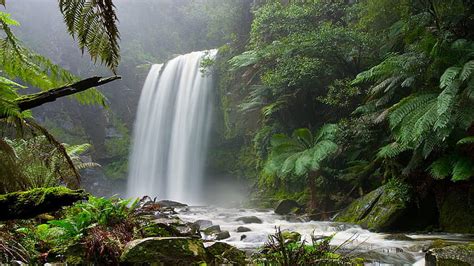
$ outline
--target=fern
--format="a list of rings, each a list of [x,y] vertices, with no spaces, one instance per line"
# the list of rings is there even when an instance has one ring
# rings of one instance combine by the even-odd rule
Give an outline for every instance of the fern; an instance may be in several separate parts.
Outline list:
[[[282,178],[291,176],[300,177],[305,176],[308,172],[317,170],[321,168],[323,162],[332,155],[336,153],[338,149],[338,145],[334,141],[338,129],[336,125],[330,124],[321,127],[314,136],[308,128],[295,129],[291,137],[283,134],[274,134],[271,141],[271,152],[264,168],[262,178],[265,179],[261,182],[266,183],[270,180],[274,180],[275,176]]]
[[[389,118],[392,129],[398,126],[406,116],[415,110],[433,101],[437,96],[436,94],[421,94],[419,95],[415,94],[404,98],[398,103],[391,107]]]
[[[63,15],[66,25],[70,34],[78,40],[79,46],[82,51],[87,50],[94,61],[100,60],[115,72],[120,60],[119,33],[117,25],[117,18],[114,5],[112,0],[59,0],[59,4],[60,10]]]
[[[410,148],[409,146],[403,145],[399,143],[393,142],[395,143],[391,143],[381,148],[377,154],[378,157],[385,158],[393,158],[397,156],[403,152],[409,150]]]
[[[38,54],[23,46],[13,33],[10,26],[20,25],[11,18],[9,14],[0,11],[0,29],[4,31],[6,37],[0,40],[0,70],[7,76],[12,79],[18,79],[27,84],[45,91],[71,83],[79,79],[59,66],[53,63],[48,59]],[[91,89],[74,95],[74,98],[82,104],[100,104],[105,106],[106,102],[105,98],[100,92],[95,89]]]
[[[467,81],[474,73],[474,60],[471,60],[466,63],[463,68],[460,75],[460,80],[463,81]]]
[[[467,180],[472,176],[474,175],[474,164],[472,160],[466,157],[460,157],[462,158],[458,158],[454,164],[452,174],[452,181],[463,181]]]
[[[446,70],[443,74],[440,79],[440,88],[444,89],[445,88],[452,84],[452,83],[458,76],[461,71],[461,68],[459,67],[451,67],[447,69]]]
[[[474,144],[474,136],[468,136],[470,137],[466,137],[462,139],[457,142],[458,145],[473,144]]]

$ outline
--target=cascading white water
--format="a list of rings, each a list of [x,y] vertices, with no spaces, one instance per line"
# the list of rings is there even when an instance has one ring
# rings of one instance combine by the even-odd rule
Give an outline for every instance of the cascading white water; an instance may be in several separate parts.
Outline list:
[[[164,65],[154,65],[151,69],[145,82],[139,103],[134,131],[134,139],[130,162],[130,171],[127,187],[127,194],[131,197],[149,196],[191,203],[197,203],[201,200],[203,177],[203,169],[208,141],[208,137],[212,120],[212,76],[208,73],[201,73],[201,61],[206,57],[213,59],[217,55],[217,50],[210,51],[196,52],[176,57]]]

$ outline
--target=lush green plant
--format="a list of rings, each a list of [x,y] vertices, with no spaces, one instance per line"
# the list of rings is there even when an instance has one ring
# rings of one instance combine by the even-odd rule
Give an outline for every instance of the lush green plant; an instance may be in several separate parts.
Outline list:
[[[93,162],[84,162],[81,157],[91,146],[90,144],[72,145],[51,142],[45,135],[26,139],[2,140],[3,146],[3,150],[8,151],[2,153],[4,160],[1,164],[4,168],[1,172],[14,172],[17,179],[8,181],[2,182],[0,187],[2,191],[9,192],[29,189],[41,187],[50,187],[64,184],[70,186],[75,186],[76,182],[77,170],[101,166]]]
[[[305,241],[300,241],[301,236],[297,233],[293,232],[282,232],[278,227],[275,234],[269,236],[268,240],[263,249],[254,259],[255,262],[273,265],[273,264],[289,266],[292,265],[338,265],[348,263],[352,265],[362,264],[363,260],[343,256],[337,253],[341,246],[332,247],[330,243],[334,236],[318,236],[312,235],[310,245]],[[296,234],[298,240],[291,236]]]
[[[44,224],[40,224],[33,228],[27,227],[21,228],[16,231],[23,234],[34,242],[43,244],[43,249],[60,256],[81,257],[86,256],[85,261],[101,263],[118,263],[118,259],[124,246],[124,244],[132,239],[138,224],[135,213],[138,206],[138,200],[134,201],[115,198],[97,198],[91,196],[88,201],[77,203],[71,207],[67,208],[64,212],[61,219],[56,220],[52,220]]]
[[[332,124],[322,126],[314,136],[309,129],[305,128],[295,130],[291,137],[283,134],[277,134],[272,137],[271,144],[271,151],[263,171],[263,177],[262,182],[274,182],[274,178],[282,178],[295,177],[299,179],[303,177],[307,179],[308,185],[311,191],[311,201],[310,208],[315,209],[317,204],[316,179],[324,179],[320,173],[324,165],[324,161],[328,159],[337,152],[338,147],[334,140],[338,129],[336,125]]]

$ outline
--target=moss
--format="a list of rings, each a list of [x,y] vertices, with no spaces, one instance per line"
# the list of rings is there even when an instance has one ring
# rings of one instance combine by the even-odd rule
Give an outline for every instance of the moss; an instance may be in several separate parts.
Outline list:
[[[365,196],[355,201],[351,204],[334,219],[339,222],[345,222],[358,224],[373,231],[381,231],[392,230],[392,228],[402,216],[406,210],[411,199],[410,187],[407,185],[398,181],[393,181],[371,192]]]
[[[474,265],[474,246],[471,242],[471,244],[461,245],[451,245],[444,247],[438,248],[434,248],[429,250],[426,255],[426,259],[427,265],[440,265],[444,266],[459,265]]]
[[[363,197],[356,200],[340,213],[339,213],[335,219],[336,221],[341,222],[353,223],[357,223],[363,219],[370,211],[377,202],[382,194],[385,188],[381,187],[373,191]]]
[[[453,190],[448,193],[440,208],[440,226],[443,231],[454,233],[474,233],[474,192],[472,187],[469,192],[465,191],[461,191]]]
[[[160,262],[165,264],[182,265],[198,264],[206,261],[207,255],[201,240],[181,237],[166,237],[162,238],[156,237],[140,239],[128,243],[121,257],[122,262],[129,263],[155,263]]]
[[[206,251],[207,251],[211,261],[218,265],[225,263],[229,264],[238,265],[246,265],[246,257],[245,252],[238,249],[226,243],[221,242],[217,242],[207,248]]]
[[[53,187],[49,188],[39,188],[22,192],[16,192],[3,195],[0,195],[0,209],[5,210],[0,213],[0,220],[27,218],[35,217],[40,214],[58,210],[64,206],[70,206],[75,202],[87,198],[88,194],[81,190],[73,190],[63,187]]]

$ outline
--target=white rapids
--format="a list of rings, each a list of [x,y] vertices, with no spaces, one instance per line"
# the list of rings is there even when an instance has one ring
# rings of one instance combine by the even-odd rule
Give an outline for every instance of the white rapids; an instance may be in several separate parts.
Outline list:
[[[387,239],[391,234],[374,233],[355,225],[332,222],[310,221],[309,222],[288,220],[283,216],[275,214],[272,210],[235,209],[212,207],[189,207],[178,211],[178,216],[185,221],[192,222],[199,220],[207,220],[212,221],[214,225],[220,225],[221,230],[230,232],[231,237],[222,241],[244,250],[253,251],[257,250],[265,244],[269,235],[275,233],[275,228],[279,226],[282,231],[286,230],[299,232],[304,240],[311,243],[311,234],[328,236],[334,235],[331,245],[338,246],[343,244],[341,251],[357,257],[364,257],[370,262],[365,265],[424,265],[424,254],[423,249],[430,245],[434,239],[442,239],[462,242],[473,241],[465,236],[454,234],[424,235],[406,234],[414,240],[404,241]],[[244,224],[236,219],[244,216],[255,216],[262,220],[262,224]],[[239,233],[235,230],[240,226],[251,228],[250,232]],[[352,241],[347,242],[348,238]]]

